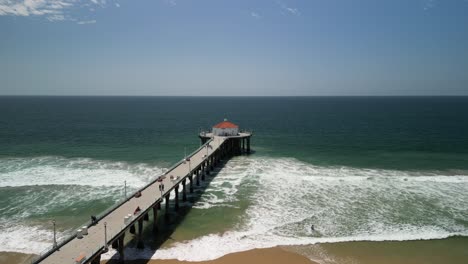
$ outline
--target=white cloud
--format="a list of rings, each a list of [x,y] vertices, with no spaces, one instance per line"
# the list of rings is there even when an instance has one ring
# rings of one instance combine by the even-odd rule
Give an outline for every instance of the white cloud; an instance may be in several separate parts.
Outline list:
[[[250,14],[253,18],[258,19],[262,18],[263,17],[259,14],[255,12],[251,12]]]
[[[288,8],[290,7],[286,8],[286,12],[287,11],[294,15],[300,15],[299,10],[296,8]]]
[[[0,0],[0,15],[3,16],[9,15],[10,16],[44,16],[47,20],[52,21],[73,20],[69,13],[71,8],[76,7],[80,8],[87,7],[91,7],[92,10],[94,6],[103,7],[107,4],[108,0]]]
[[[119,8],[120,6],[120,4],[119,3],[115,3],[115,6]]]
[[[278,0],[277,3],[281,8],[281,9],[287,13],[292,14],[290,15],[300,16],[301,14],[298,8],[293,8],[288,6],[282,1]]]
[[[435,7],[437,3],[435,0],[425,0],[423,4],[423,10],[427,10],[431,9]]]
[[[61,14],[52,14],[47,16],[47,20],[52,21],[50,22],[58,21],[62,21],[66,20],[65,16]]]
[[[172,6],[176,6],[177,4],[175,0],[165,0],[165,3]]]
[[[98,21],[94,20],[89,20],[85,21],[78,21],[77,24],[81,25],[90,24],[94,24]]]

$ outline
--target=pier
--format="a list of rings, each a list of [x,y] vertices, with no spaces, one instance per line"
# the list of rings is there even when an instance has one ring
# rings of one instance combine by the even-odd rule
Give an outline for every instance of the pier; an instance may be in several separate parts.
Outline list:
[[[251,132],[239,132],[237,125],[225,121],[213,127],[212,132],[200,132],[199,137],[202,143],[198,149],[176,164],[167,171],[111,209],[91,223],[84,226],[72,236],[58,244],[54,243],[53,247],[36,258],[30,263],[57,264],[71,263],[70,264],[84,263],[99,264],[101,259],[101,254],[107,252],[109,247],[115,248],[119,252],[121,264],[124,262],[124,238],[127,233],[134,235],[137,240],[137,247],[143,248],[142,234],[144,225],[151,213],[154,219],[152,225],[154,234],[158,236],[157,227],[158,216],[161,211],[161,205],[164,201],[166,218],[170,210],[179,210],[179,201],[187,201],[187,193],[193,193],[195,189],[217,165],[221,164],[220,161],[244,153],[250,153],[250,144]],[[173,208],[171,209],[169,201],[173,198]]]

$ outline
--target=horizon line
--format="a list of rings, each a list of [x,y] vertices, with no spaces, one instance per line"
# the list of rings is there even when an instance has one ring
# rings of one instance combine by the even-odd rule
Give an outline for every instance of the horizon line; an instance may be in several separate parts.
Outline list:
[[[468,97],[468,94],[450,95],[388,95],[33,95],[19,95],[9,94],[1,95],[0,93],[0,97],[246,97],[244,98],[251,97],[277,98],[286,97]]]

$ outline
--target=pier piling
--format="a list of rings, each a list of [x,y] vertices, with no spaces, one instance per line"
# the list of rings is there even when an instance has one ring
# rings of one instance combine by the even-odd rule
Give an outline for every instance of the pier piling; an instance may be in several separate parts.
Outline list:
[[[123,233],[118,239],[119,242],[118,243],[119,262],[122,263],[124,263],[124,241],[125,233]]]
[[[169,217],[169,203],[170,193],[168,193],[165,197],[165,216],[167,220]]]
[[[98,254],[91,262],[91,264],[100,264],[101,258],[101,254]]]
[[[158,213],[157,215],[158,208],[158,204],[160,207],[160,203],[159,203],[153,207],[153,233],[156,234],[158,230],[157,223],[157,219]]]
[[[140,218],[138,221],[138,233],[137,240],[138,238],[137,244],[137,248],[142,249],[144,248],[144,245],[142,237],[143,229],[143,218]]]
[[[186,179],[182,180],[182,201],[185,202],[187,201],[186,188],[186,180],[184,180]]]
[[[190,185],[189,189],[190,193],[193,193],[194,189],[193,188],[193,173],[190,173],[189,180],[189,187]]]
[[[179,185],[176,185],[174,191],[175,189],[175,197],[174,202],[175,200],[175,204],[174,208],[176,212],[178,211],[179,207]]]

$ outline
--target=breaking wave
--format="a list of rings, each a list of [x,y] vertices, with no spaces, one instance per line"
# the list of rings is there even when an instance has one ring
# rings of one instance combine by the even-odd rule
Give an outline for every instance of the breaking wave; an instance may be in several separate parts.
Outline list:
[[[140,251],[128,248],[125,256],[131,259],[145,258],[199,261],[215,259],[227,254],[257,248],[263,248],[281,245],[298,245],[355,241],[398,241],[439,239],[455,236],[468,236],[468,173],[463,171],[449,172],[378,170],[343,167],[326,167],[316,166],[288,158],[238,157],[228,162],[214,179],[195,208],[206,210],[221,206],[235,206],[241,199],[249,199],[250,204],[242,217],[244,221],[228,232],[208,234],[192,240],[179,242],[155,252],[150,250]],[[109,258],[116,252],[110,252],[105,257]],[[246,196],[245,188],[251,190]],[[313,224],[315,230],[310,229]]]
[[[228,231],[223,233],[208,233],[192,240],[178,242],[156,251],[149,250],[143,251],[127,248],[126,257],[130,259],[147,258],[198,261],[214,259],[229,253],[281,245],[297,245],[354,241],[396,241],[430,239],[439,239],[459,235],[468,237],[468,171],[406,171],[316,166],[290,158],[234,157],[222,168],[193,207],[197,210],[211,210],[218,207],[231,207],[238,208],[241,203],[249,204],[239,217],[240,221]],[[106,207],[122,196],[122,184],[125,179],[129,187],[135,189],[142,186],[161,172],[160,168],[146,164],[129,164],[121,162],[98,161],[90,159],[68,159],[57,157],[42,157],[26,159],[0,159],[0,187],[4,196],[9,198],[0,200],[0,251],[39,253],[50,240],[50,228],[43,226],[44,219],[50,219],[49,214],[59,214],[64,210],[71,215],[97,202],[96,197],[108,200]],[[103,258],[110,258],[116,252],[110,251]],[[11,219],[16,219],[17,224],[10,225]],[[19,210],[19,208],[35,208],[35,210]],[[62,235],[68,232],[66,228],[60,231]],[[7,199],[17,199],[18,204]]]
[[[102,161],[85,158],[77,158],[71,159],[49,156],[47,157],[21,158],[12,158],[0,159],[0,251],[18,252],[35,254],[39,253],[51,244],[52,230],[51,219],[57,218],[59,238],[68,235],[74,227],[87,221],[91,212],[98,214],[124,197],[124,180],[127,184],[128,192],[138,189],[162,172],[160,167],[143,164],[130,164],[123,162]]]

